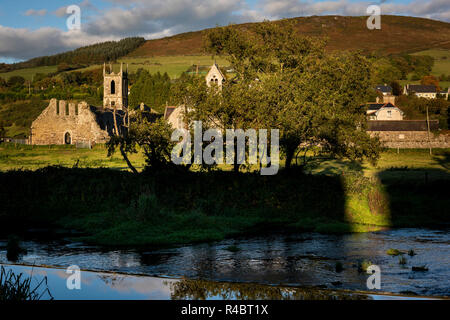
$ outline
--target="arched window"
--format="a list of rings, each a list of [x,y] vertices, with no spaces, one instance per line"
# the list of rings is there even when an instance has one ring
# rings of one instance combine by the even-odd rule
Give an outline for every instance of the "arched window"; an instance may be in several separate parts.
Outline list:
[[[111,82],[111,94],[115,94],[115,82],[113,79]]]
[[[70,145],[71,143],[71,136],[69,132],[66,132],[64,138],[64,142],[66,145]]]

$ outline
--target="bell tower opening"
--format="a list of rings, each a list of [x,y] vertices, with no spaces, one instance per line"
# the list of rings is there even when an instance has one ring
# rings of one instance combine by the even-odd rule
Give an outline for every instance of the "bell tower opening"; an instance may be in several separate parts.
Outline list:
[[[115,94],[115,82],[113,79],[111,82],[111,94]]]

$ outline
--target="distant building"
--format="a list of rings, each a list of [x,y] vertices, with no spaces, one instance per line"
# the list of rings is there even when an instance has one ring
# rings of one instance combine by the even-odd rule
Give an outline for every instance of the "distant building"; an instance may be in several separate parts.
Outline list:
[[[184,119],[184,107],[183,105],[181,106],[166,106],[164,114],[164,119],[168,121],[172,126],[175,129],[185,129],[186,127]]]
[[[450,87],[447,91],[443,91],[439,92],[439,95],[445,98],[446,99],[448,99],[450,95]]]
[[[113,109],[120,110],[124,110],[128,108],[128,96],[129,92],[128,87],[128,71],[123,72],[123,64],[121,64],[119,73],[114,73],[112,66],[111,64],[108,72],[106,71],[106,67],[105,63],[103,68],[104,84],[104,92],[103,107]]]
[[[367,115],[369,120],[392,120],[390,121],[399,120],[403,120],[404,113],[397,107],[391,103],[372,103],[368,105]]]
[[[432,85],[417,85],[407,84],[404,88],[404,92],[402,92],[406,95],[410,94],[414,94],[418,97],[420,97],[430,99],[434,99],[436,98],[438,93],[437,88],[436,86]]]
[[[62,100],[52,99],[46,109],[32,122],[30,138],[30,144],[37,145],[60,145],[64,144],[69,145],[81,144],[91,146],[97,143],[106,143],[115,130],[113,111],[110,109],[97,108],[89,105],[85,102],[77,103],[73,103]],[[124,111],[118,110],[116,115],[116,119],[119,129],[123,125]]]
[[[30,144],[39,145],[48,145],[59,144],[91,146],[97,143],[105,143],[109,140],[110,136],[116,133],[116,125],[119,133],[124,129],[124,123],[128,106],[128,72],[123,72],[123,66],[120,67],[120,72],[114,73],[111,65],[109,72],[106,72],[106,66],[104,64],[104,92],[103,107],[97,107],[91,106],[84,102],[77,103],[63,100],[51,99],[48,107],[32,122],[30,138]],[[114,109],[117,113],[114,122]]]
[[[212,67],[210,69],[208,73],[205,78],[208,86],[209,87],[214,83],[220,87],[222,87],[222,85],[226,80],[224,75],[217,64],[215,62]]]
[[[388,94],[387,95],[383,95],[382,99],[379,97],[376,98],[376,103],[382,103],[387,104],[385,103],[390,103],[394,105],[395,105],[396,96]]]
[[[184,120],[185,106],[181,105],[179,106],[166,106],[164,114],[164,118],[171,124],[174,129],[186,129],[187,126]],[[220,89],[226,80],[226,79],[219,67],[216,63],[214,63],[205,78],[206,83],[209,88],[212,84],[216,84]]]
[[[379,85],[375,87],[375,90],[383,94],[384,95],[392,95],[393,90],[391,86],[389,86],[386,84],[382,85]]]

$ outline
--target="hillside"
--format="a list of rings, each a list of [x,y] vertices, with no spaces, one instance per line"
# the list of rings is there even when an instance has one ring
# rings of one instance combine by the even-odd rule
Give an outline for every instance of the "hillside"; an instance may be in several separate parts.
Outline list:
[[[435,48],[450,49],[450,23],[420,18],[397,16],[382,16],[381,20],[382,26],[381,30],[368,30],[366,26],[367,17],[318,16],[289,19],[296,22],[298,29],[302,35],[317,36],[325,36],[329,37],[328,50],[361,50],[367,53],[376,52],[383,55],[403,53],[410,53]],[[204,54],[202,47],[203,39],[206,30],[185,33],[161,39],[149,40],[128,55],[130,57],[150,57],[176,55],[193,55]],[[238,28],[251,29],[254,23],[237,25]]]
[[[113,61],[128,54],[145,43],[145,38],[126,38],[119,41],[109,41],[79,48],[75,50],[62,53],[50,56],[37,57],[26,61],[13,64],[0,64],[0,72],[12,72],[15,70],[48,66],[54,66],[60,64],[66,65],[68,70],[72,66],[89,65],[97,63],[102,63],[106,61]]]

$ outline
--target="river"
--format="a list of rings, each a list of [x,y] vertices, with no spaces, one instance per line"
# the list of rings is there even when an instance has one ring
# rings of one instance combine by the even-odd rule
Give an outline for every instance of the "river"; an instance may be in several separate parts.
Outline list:
[[[114,250],[73,242],[66,238],[43,240],[39,231],[29,232],[21,245],[28,250],[13,263],[6,258],[6,240],[0,241],[0,263],[19,271],[32,265],[46,268],[34,268],[54,279],[65,279],[69,276],[64,271],[68,266],[76,265],[87,272],[82,272],[85,283],[97,283],[88,290],[81,290],[85,298],[100,298],[98,290],[104,294],[103,298],[129,298],[133,299],[148,298],[152,299],[185,298],[180,291],[173,288],[177,284],[183,288],[199,286],[211,294],[203,292],[199,296],[216,297],[218,292],[227,292],[232,296],[238,296],[250,286],[261,288],[260,292],[271,292],[266,288],[283,288],[289,292],[297,290],[293,297],[332,297],[337,294],[344,294],[339,298],[374,298],[379,293],[404,294],[433,297],[450,297],[450,233],[448,229],[438,230],[408,228],[356,234],[330,235],[307,233],[292,235],[274,235],[232,239],[206,244],[188,245],[176,248],[152,250]],[[373,290],[366,294],[358,294],[369,291],[366,285],[368,274],[358,271],[358,263],[363,260],[381,267],[381,290]],[[400,256],[389,256],[386,252],[390,247],[405,252],[414,249],[415,256],[404,255],[407,264],[399,264]],[[116,290],[106,290],[99,283],[109,283],[108,288],[120,286],[121,291],[137,292],[129,295],[115,296]],[[425,265],[428,271],[416,272],[411,268]],[[342,271],[336,272],[336,263],[342,263]],[[64,299],[73,297],[66,294],[55,294]],[[147,289],[141,295],[135,286]],[[56,285],[66,293],[65,285]]]

